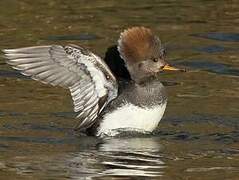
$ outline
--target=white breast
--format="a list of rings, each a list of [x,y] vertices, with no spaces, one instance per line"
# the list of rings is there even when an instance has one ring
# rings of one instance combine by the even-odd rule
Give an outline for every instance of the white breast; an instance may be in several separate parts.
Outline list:
[[[105,115],[104,116],[102,121],[98,129],[97,136],[103,136],[105,135],[110,136],[114,136],[118,134],[120,132],[117,130],[132,131],[147,132],[151,132],[156,128],[164,113],[166,106],[166,102],[163,104],[161,104],[150,108],[140,107],[132,104],[128,104],[118,108],[112,112]]]

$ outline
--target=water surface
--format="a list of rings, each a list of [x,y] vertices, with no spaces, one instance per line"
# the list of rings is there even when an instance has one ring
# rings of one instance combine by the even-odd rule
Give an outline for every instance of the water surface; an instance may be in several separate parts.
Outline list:
[[[42,84],[24,77],[4,63],[3,57],[0,61],[0,179],[138,179],[238,179],[239,169],[239,59],[239,32],[239,5],[237,1],[226,2],[221,0],[204,1],[200,0],[183,2],[174,0],[166,1],[155,0],[150,2],[145,0],[118,1],[108,0],[87,1],[81,0],[66,1],[60,0],[40,1],[33,1],[1,0],[0,5],[0,48],[14,48],[35,45],[75,43],[86,47],[103,57],[106,49],[116,43],[120,32],[125,28],[137,25],[151,27],[165,44],[168,54],[168,58],[171,63],[188,69],[188,73],[175,73],[161,74],[160,78],[167,86],[169,98],[165,114],[158,128],[154,134],[145,136],[130,136],[100,139],[76,134],[72,129],[77,121],[74,117],[70,95],[67,90]]]

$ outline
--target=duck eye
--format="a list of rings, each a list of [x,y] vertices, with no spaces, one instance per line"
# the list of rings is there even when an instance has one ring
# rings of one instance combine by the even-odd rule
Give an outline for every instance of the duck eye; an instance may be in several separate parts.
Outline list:
[[[154,62],[158,62],[158,59],[157,58],[153,58],[153,59]]]

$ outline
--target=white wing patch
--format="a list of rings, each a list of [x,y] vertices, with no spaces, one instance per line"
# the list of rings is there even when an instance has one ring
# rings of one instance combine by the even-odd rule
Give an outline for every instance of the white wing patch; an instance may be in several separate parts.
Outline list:
[[[98,115],[105,106],[113,99],[117,96],[118,90],[117,83],[115,78],[108,67],[101,58],[95,55],[91,52],[81,47],[73,45],[64,46],[56,45],[51,45],[47,46],[39,46],[15,49],[3,50],[7,59],[7,63],[11,65],[15,69],[19,70],[23,75],[29,76],[33,79],[47,84],[56,85],[68,88],[71,93],[74,105],[74,111],[80,113],[76,116],[80,121],[76,128],[83,129],[90,127],[95,121]]]

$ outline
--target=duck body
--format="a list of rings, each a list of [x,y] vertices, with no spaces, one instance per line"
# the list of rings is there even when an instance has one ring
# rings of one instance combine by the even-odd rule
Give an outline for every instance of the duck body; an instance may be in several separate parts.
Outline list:
[[[71,94],[75,111],[80,122],[74,128],[79,131],[84,132],[90,135],[101,136],[116,136],[119,132],[134,131],[148,133],[152,132],[156,128],[164,113],[167,102],[167,97],[165,89],[157,78],[158,73],[167,70],[179,70],[168,65],[165,59],[165,51],[158,36],[154,35],[150,29],[143,27],[133,27],[122,32],[118,41],[118,45],[113,48],[115,53],[106,53],[106,57],[104,60],[87,49],[76,45],[55,45],[37,46],[14,49],[7,49],[3,50],[8,63],[15,69],[20,71],[23,75],[28,76],[37,81],[55,86],[60,86],[69,90]],[[107,58],[108,54],[110,58]]]
[[[116,99],[110,103],[102,114],[99,126],[96,129],[96,136],[102,136],[106,135],[109,136],[114,136],[125,131],[135,131],[144,133],[148,133],[152,132],[156,128],[164,113],[166,106],[167,102],[167,98],[165,89],[161,83],[157,80],[152,80],[143,84],[136,84],[132,82],[127,83],[122,91]]]
[[[98,136],[114,136],[120,133],[127,131],[135,131],[145,133],[149,133],[153,131],[158,125],[164,113],[166,107],[167,101],[167,97],[165,88],[160,81],[156,79],[153,79],[149,81],[141,84],[137,84],[133,81],[129,82],[124,82],[124,81],[120,83],[120,93],[118,97],[107,106],[100,116],[100,119],[98,124],[89,129],[92,134]]]

